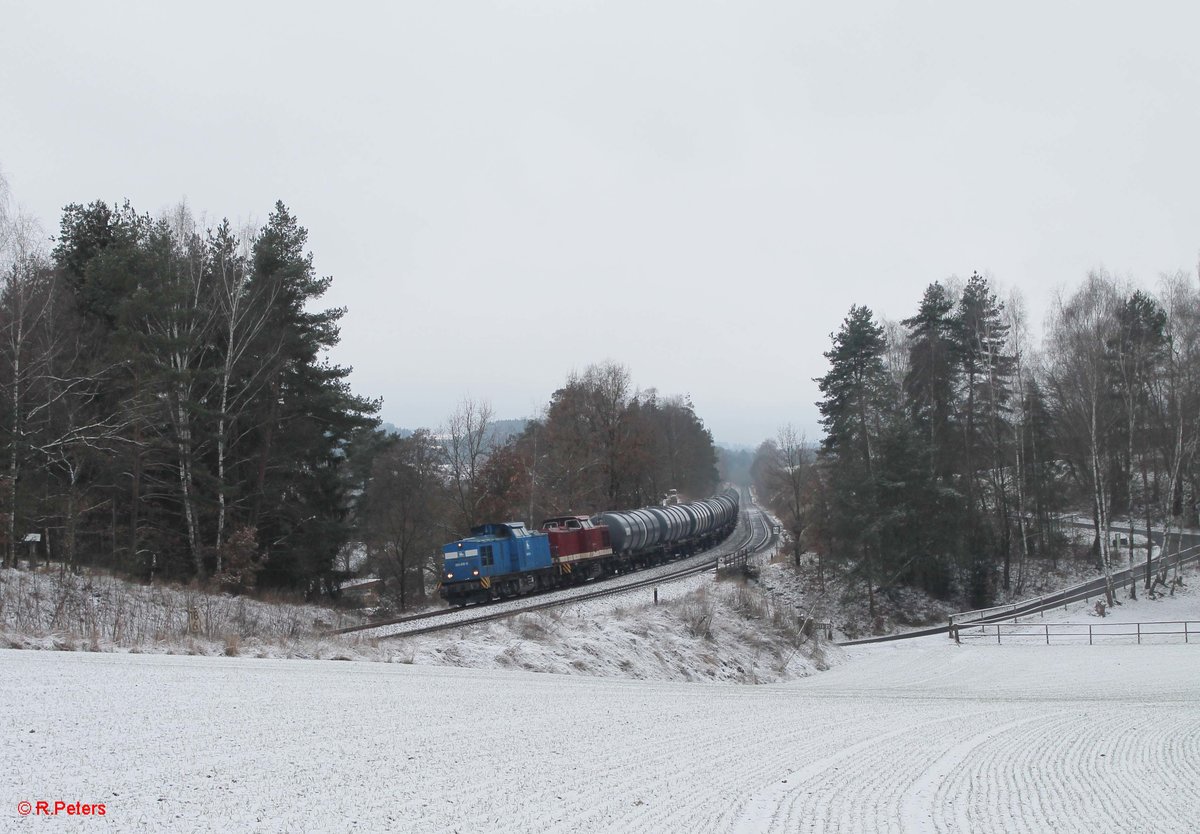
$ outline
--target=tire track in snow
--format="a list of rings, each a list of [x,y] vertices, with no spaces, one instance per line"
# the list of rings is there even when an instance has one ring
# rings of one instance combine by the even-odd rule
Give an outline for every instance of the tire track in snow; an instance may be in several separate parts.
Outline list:
[[[1107,830],[1117,823],[1122,831],[1170,832],[1190,830],[1179,823],[1200,813],[1194,787],[1195,767],[1187,765],[1189,750],[1196,748],[1199,721],[1181,709],[1171,709],[1168,716],[1156,709],[1153,721],[1144,708],[1121,705],[1100,712],[1065,709],[1053,715],[1016,723],[969,749],[938,785],[933,800],[932,830],[943,832],[1000,830],[1027,833]],[[1172,796],[1181,800],[1172,809]]]
[[[964,762],[977,748],[1018,727],[1040,720],[1040,716],[1029,716],[991,727],[976,735],[954,745],[921,773],[899,800],[901,829],[907,833],[928,831],[928,819],[938,831],[971,831],[967,810],[962,804],[949,802],[945,792],[947,779],[961,768]],[[954,813],[953,824],[948,827],[937,823],[945,818],[938,809],[951,809]]]
[[[913,736],[941,738],[963,720],[963,715],[942,716],[873,735],[823,758],[818,759],[777,779],[745,802],[731,828],[735,834],[750,834],[763,831],[823,831],[830,827],[834,830],[887,830],[876,826],[879,814],[865,814],[863,798],[870,797],[875,803],[889,795],[886,784],[897,777],[897,769],[877,766],[875,758],[863,754],[889,748],[900,760],[906,760],[916,753],[909,749],[920,742]],[[844,787],[848,782],[857,788],[848,803]]]

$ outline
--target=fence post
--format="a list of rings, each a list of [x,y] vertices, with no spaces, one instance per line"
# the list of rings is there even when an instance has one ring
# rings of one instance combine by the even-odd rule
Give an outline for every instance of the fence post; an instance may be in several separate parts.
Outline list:
[[[1044,624],[1046,640],[1046,645],[1050,645],[1049,624]]]
[[[1001,642],[1001,623],[997,621],[996,625],[997,631],[997,641],[999,645]]]
[[[658,588],[654,586],[653,593],[654,601],[654,605],[658,606]]]
[[[1089,645],[1093,645],[1093,634],[1092,636],[1093,627],[1090,623],[1088,626],[1089,632],[1088,630],[1089,640]]]
[[[1137,642],[1140,646],[1141,631],[1140,628],[1141,624],[1140,622],[1136,624],[1137,628]]]

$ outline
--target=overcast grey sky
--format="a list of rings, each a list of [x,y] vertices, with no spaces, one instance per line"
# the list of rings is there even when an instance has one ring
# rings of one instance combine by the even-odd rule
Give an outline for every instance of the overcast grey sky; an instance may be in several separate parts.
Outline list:
[[[17,201],[53,231],[65,203],[128,198],[141,211],[158,212],[183,199],[212,218],[265,219],[277,197],[307,226],[318,272],[335,277],[328,304],[349,306],[335,360],[353,367],[356,392],[385,398],[384,419],[402,426],[438,425],[465,394],[490,399],[499,417],[535,415],[570,371],[607,358],[628,364],[638,385],[690,396],[718,441],[755,444],[789,420],[818,436],[814,377],[824,373],[823,352],[852,302],[895,320],[912,314],[928,282],[978,270],[1022,289],[1038,321],[1056,285],[1072,285],[1097,266],[1153,286],[1161,272],[1195,268],[1200,244],[1200,5],[1193,3],[1049,3],[547,2],[343,4],[19,3],[0,0],[0,164]]]

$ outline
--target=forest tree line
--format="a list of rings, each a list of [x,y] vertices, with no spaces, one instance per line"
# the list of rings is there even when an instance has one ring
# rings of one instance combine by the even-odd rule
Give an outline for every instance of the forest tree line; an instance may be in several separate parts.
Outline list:
[[[1039,345],[1034,343],[1019,294],[1002,303],[990,281],[976,273],[967,281],[929,284],[913,315],[899,322],[880,321],[868,307],[853,305],[825,354],[830,370],[819,380],[822,439],[813,447],[789,427],[759,449],[754,466],[756,483],[794,535],[797,560],[802,550],[816,551],[819,569],[845,568],[865,584],[873,611],[878,589],[902,584],[980,605],[1021,591],[1032,558],[1057,560],[1068,545],[1057,516],[1080,511],[1093,522],[1091,556],[1107,578],[1112,603],[1112,572],[1145,560],[1142,587],[1153,589],[1149,544],[1136,549],[1127,525],[1148,536],[1150,525],[1196,526],[1200,483],[1200,290],[1185,273],[1164,278],[1155,294],[1096,273],[1055,301]]]
[[[277,587],[311,595],[335,593],[364,549],[399,604],[423,598],[440,573],[440,546],[487,520],[523,520],[532,525],[551,515],[633,507],[658,501],[669,488],[704,498],[716,487],[713,440],[686,399],[633,389],[627,367],[611,363],[589,367],[556,390],[543,415],[505,443],[495,440],[489,405],[465,400],[443,426],[402,438],[379,430],[379,402],[352,394],[346,369],[330,363],[326,352],[338,343],[342,309],[318,309],[332,279],[316,274],[305,230],[281,202],[259,229],[235,229],[227,220],[207,228],[184,204],[158,217],[102,202],[67,206],[52,240],[30,219],[12,210],[0,178],[0,563],[12,568],[31,555],[69,568],[102,567],[133,577],[205,582],[236,591]]]
[[[345,465],[355,435],[373,428],[378,403],[351,394],[344,369],[328,363],[324,353],[338,341],[339,309],[311,311],[331,282],[315,274],[305,231],[281,203],[261,228],[243,234],[226,222],[204,229],[184,204],[157,219],[125,205],[68,205],[51,247],[32,223],[9,212],[2,220],[0,292],[0,502],[4,562],[11,567],[25,554],[29,534],[42,538],[31,551],[69,566],[102,565],[132,576],[211,579],[232,589],[260,585],[318,592],[333,587],[333,556],[352,532]]]

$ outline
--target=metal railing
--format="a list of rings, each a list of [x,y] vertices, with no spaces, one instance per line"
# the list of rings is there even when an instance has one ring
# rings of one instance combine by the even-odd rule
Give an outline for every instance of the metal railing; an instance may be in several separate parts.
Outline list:
[[[719,567],[722,569],[745,568],[752,549],[748,546],[741,548],[735,552],[719,557]]]
[[[1182,643],[1190,643],[1195,636],[1200,643],[1200,621],[1158,621],[1130,623],[1016,623],[996,622],[959,626],[952,634],[957,641],[966,640],[993,641],[1001,645],[1005,640],[1027,644],[1035,642],[1049,645],[1082,644],[1085,639],[1089,646],[1101,642],[1129,642],[1158,644],[1179,642],[1178,637],[1182,636]]]
[[[948,620],[952,635],[955,628],[961,628],[970,624],[1012,619],[1078,601],[1104,595],[1104,579],[1094,579],[1060,591],[1003,605],[952,614]],[[1200,558],[1200,545],[1193,545],[1171,554],[1161,555],[1152,561],[1152,571],[1157,573],[1177,566],[1182,566]],[[1131,569],[1125,568],[1113,575],[1114,586],[1124,585],[1131,577]],[[1133,567],[1132,572],[1136,574],[1144,570],[1144,564]]]

